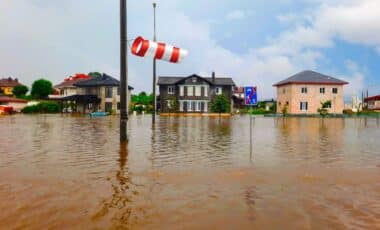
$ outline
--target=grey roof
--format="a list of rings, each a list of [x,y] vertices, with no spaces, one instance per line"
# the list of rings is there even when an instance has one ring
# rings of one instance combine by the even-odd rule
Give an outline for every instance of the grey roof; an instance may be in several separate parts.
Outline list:
[[[104,73],[103,73],[101,77],[95,77],[91,79],[82,81],[79,82],[74,84],[75,86],[80,87],[87,87],[106,86],[118,86],[120,85],[120,81]],[[128,87],[131,91],[133,88],[134,87],[128,86]]]
[[[318,83],[325,84],[335,84],[339,85],[348,84],[348,82],[343,81],[333,77],[316,72],[308,70],[307,70],[296,74],[286,79],[275,84],[273,85],[275,86],[279,86],[287,84],[296,83],[294,84],[299,83],[305,84],[303,83],[316,84],[320,84]]]
[[[227,86],[231,85],[231,86],[235,85],[234,80],[233,82],[232,78],[220,77],[215,77],[215,81],[213,83],[211,77],[202,77],[198,75],[194,74],[189,76],[184,77],[172,76],[174,77],[163,76],[159,76],[157,85],[173,85],[179,83],[180,81],[190,77],[194,77],[195,76],[203,79],[207,81],[211,84],[216,85],[227,85]]]

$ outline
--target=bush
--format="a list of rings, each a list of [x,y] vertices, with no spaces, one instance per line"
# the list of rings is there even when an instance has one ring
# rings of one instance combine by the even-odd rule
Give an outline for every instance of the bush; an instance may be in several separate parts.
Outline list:
[[[353,109],[344,109],[343,112],[343,114],[353,115],[356,113],[351,110]]]
[[[28,91],[29,90],[27,86],[21,85],[17,85],[19,86],[15,86],[12,91],[13,95],[15,95],[17,97],[25,96]]]
[[[31,113],[59,113],[61,110],[61,108],[59,104],[55,102],[40,102],[39,104],[25,107],[22,111],[24,113],[30,114]]]
[[[224,94],[220,95],[216,96],[211,103],[211,111],[215,113],[224,113],[229,112],[230,108],[230,104],[227,98]]]

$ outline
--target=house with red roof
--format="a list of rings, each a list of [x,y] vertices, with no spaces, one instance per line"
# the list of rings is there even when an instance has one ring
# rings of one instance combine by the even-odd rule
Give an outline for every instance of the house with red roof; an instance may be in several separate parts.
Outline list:
[[[380,95],[375,95],[377,96],[373,96],[365,98],[364,101],[365,105],[368,110],[379,111],[380,113]]]
[[[0,112],[10,112],[14,111],[17,112],[21,112],[22,109],[27,106],[28,101],[26,100],[16,98],[5,96],[0,96]]]
[[[12,92],[14,87],[17,86],[22,85],[18,80],[17,78],[13,79],[10,77],[6,78],[4,78],[0,79],[0,88],[4,95],[9,96],[13,96],[13,92]]]
[[[90,75],[78,73],[73,76],[68,77],[63,80],[64,81],[54,86],[55,91],[58,92],[58,95],[49,95],[49,98],[60,98],[75,95],[77,94],[77,87],[74,85],[79,82],[91,79]]]

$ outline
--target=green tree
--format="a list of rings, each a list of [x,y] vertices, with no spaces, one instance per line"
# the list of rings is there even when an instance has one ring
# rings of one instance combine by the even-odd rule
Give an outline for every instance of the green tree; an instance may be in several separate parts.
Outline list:
[[[12,91],[13,95],[15,95],[17,97],[25,96],[28,91],[29,90],[27,86],[21,85],[17,85],[19,86],[15,86]]]
[[[224,94],[220,95],[219,95],[214,98],[211,103],[211,111],[215,113],[224,113],[229,112],[230,108],[230,103],[227,98]]]
[[[321,116],[326,116],[328,113],[328,108],[331,108],[331,100],[328,100],[324,102],[321,102],[321,107],[322,108],[318,109],[318,113],[319,112]]]
[[[33,82],[32,87],[31,94],[34,98],[41,99],[47,98],[48,95],[54,92],[52,85],[53,84],[49,81],[44,79],[40,79]]]
[[[92,72],[88,73],[89,76],[93,78],[98,78],[102,76],[102,74],[98,72]]]

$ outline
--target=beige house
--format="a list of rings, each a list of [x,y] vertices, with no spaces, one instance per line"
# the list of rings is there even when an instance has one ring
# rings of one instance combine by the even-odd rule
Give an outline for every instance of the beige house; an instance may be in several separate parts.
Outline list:
[[[99,111],[111,112],[112,111],[119,115],[120,111],[120,81],[104,73],[103,72],[102,76],[79,82],[73,85],[78,88],[76,90],[76,94],[65,98],[69,100],[74,100],[76,103],[76,111],[78,112],[89,113]],[[129,86],[128,87],[127,108],[130,103],[131,94],[133,87]]]
[[[365,104],[365,108],[369,110],[378,111],[380,111],[380,95],[375,95],[377,96],[368,97],[364,99]]]
[[[344,98],[343,86],[349,83],[326,75],[325,75],[312,71],[303,71],[273,85],[273,86],[277,88],[277,113],[282,113],[285,111],[290,114],[317,114],[322,102],[330,101],[331,103],[328,109],[328,113],[341,114],[344,108]]]

